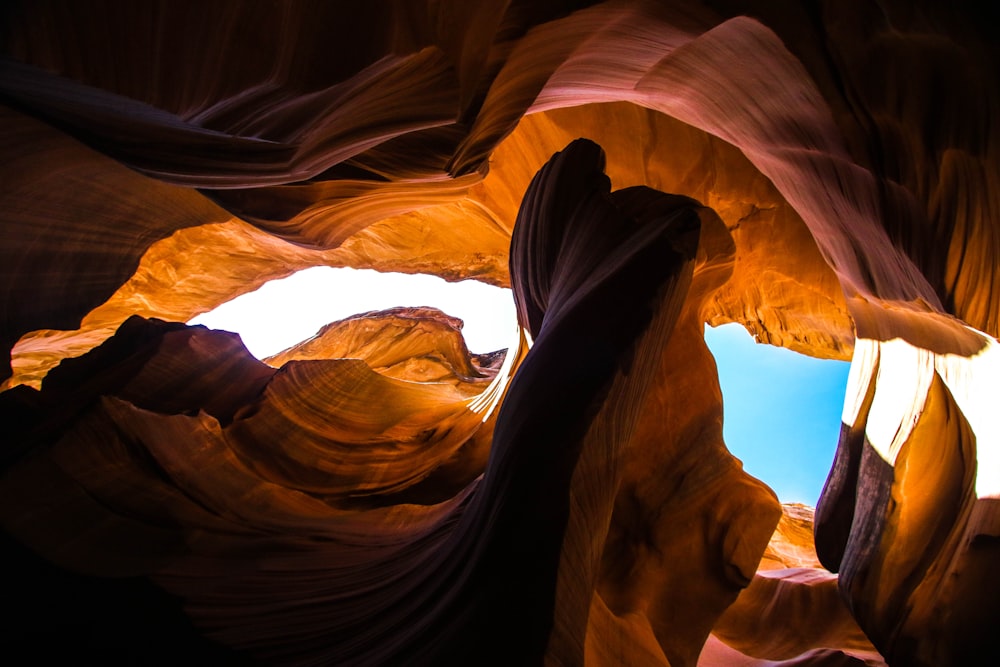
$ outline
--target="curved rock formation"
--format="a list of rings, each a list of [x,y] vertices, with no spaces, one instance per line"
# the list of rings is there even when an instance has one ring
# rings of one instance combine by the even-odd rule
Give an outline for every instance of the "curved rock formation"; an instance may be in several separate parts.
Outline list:
[[[239,367],[259,368],[264,384],[248,385],[238,410],[201,410],[191,417],[154,372],[172,329],[193,341],[223,334],[167,325],[143,325],[150,352],[113,362],[127,329],[74,364],[64,363],[53,380],[82,365],[112,368],[97,391],[57,393],[47,379],[38,399],[37,443],[7,470],[1,489],[5,529],[54,562],[97,575],[148,575],[182,598],[195,623],[228,644],[270,662],[469,662],[488,628],[516,638],[484,660],[501,664],[547,657],[569,663],[582,661],[589,607],[602,545],[589,536],[607,530],[617,487],[616,470],[642,412],[641,398],[655,375],[650,370],[676,320],[688,286],[699,233],[692,201],[632,188],[610,195],[599,147],[578,141],[553,160],[529,189],[513,241],[512,262],[519,313],[535,343],[517,370],[497,420],[485,475],[438,504],[415,506],[385,498],[417,484],[470,440],[490,405],[464,397],[451,384],[402,382],[377,375],[360,359],[291,361],[275,372],[243,354]],[[220,394],[229,374],[206,373],[192,382],[191,397],[207,386]],[[218,570],[228,554],[249,551],[258,555],[232,570]],[[63,405],[77,408],[59,430],[48,426]],[[357,500],[379,495],[387,509],[358,510]],[[537,599],[520,615],[503,614],[525,600]],[[69,513],[78,519],[62,531],[51,528]],[[383,639],[373,643],[352,641],[362,631]],[[313,611],[289,615],[283,610],[304,604]],[[366,579],[376,586],[362,595],[357,586]],[[428,606],[431,611],[415,618],[410,610]],[[213,349],[211,359],[231,357]],[[556,610],[577,611],[575,620]],[[7,392],[8,405],[21,397]]]
[[[265,662],[547,662],[568,664],[992,664],[1000,660],[990,629],[1000,613],[1000,56],[989,8],[860,0],[850,3],[604,1],[603,2],[135,3],[115,0],[7,2],[0,8],[0,304],[3,540],[21,641],[58,651],[57,635],[96,637],[89,650],[104,663],[262,658]],[[704,323],[742,322],[761,341],[852,363],[841,442],[815,517],[817,557],[836,577],[844,607],[821,629],[804,622],[835,608],[833,576],[775,550],[754,575],[778,514],[777,500],[724,450],[715,367],[700,336]],[[469,356],[447,315],[389,313],[332,324],[319,338],[271,362],[254,361],[231,336],[179,323],[273,277],[316,264],[421,272],[514,286],[522,325],[533,340],[499,358]],[[90,613],[65,613],[52,628],[37,595],[95,601]],[[845,607],[882,658],[862,645]]]
[[[838,594],[838,577],[822,567],[812,546],[813,512],[809,507],[784,504],[782,516],[753,579],[717,622],[699,660],[699,665],[830,664],[881,666],[886,664],[849,613],[847,606]]]

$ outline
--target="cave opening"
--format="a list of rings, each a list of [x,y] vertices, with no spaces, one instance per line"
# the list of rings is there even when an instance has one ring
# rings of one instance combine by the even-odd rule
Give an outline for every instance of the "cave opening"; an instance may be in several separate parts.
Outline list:
[[[729,451],[742,461],[746,471],[772,488],[782,503],[799,503],[815,508],[833,459],[839,437],[843,404],[850,362],[815,358],[780,347],[758,343],[740,324],[727,324],[717,327],[705,326],[705,340],[716,361],[723,398],[724,419],[723,436]]]
[[[813,358],[779,347],[757,343],[738,323],[705,328],[705,338],[717,364],[724,405],[724,439],[731,453],[742,461],[748,473],[770,485],[781,501],[815,507],[836,448],[849,362]],[[406,274],[316,266],[264,284],[261,288],[237,297],[188,322],[238,333],[251,354],[263,360],[310,337],[326,324],[362,313],[400,307],[431,306],[463,321],[463,335],[471,352],[485,353],[509,347],[516,330],[516,317],[511,290],[472,280],[450,282],[428,274]]]
[[[269,281],[255,291],[246,293],[192,319],[188,323],[238,333],[251,354],[263,360],[313,336],[323,325],[363,313],[401,307],[432,307],[463,321],[462,332],[469,350],[474,353],[487,353],[508,348],[516,338],[516,316],[511,290],[474,280],[450,282],[434,275],[379,272],[374,270],[317,266],[302,270],[284,278]]]

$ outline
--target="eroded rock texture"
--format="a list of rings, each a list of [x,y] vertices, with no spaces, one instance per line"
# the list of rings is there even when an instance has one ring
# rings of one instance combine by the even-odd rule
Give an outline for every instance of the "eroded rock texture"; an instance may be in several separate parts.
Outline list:
[[[963,665],[1000,663],[992,629],[1000,615],[1000,411],[998,269],[1000,57],[990,11],[933,2],[606,2],[152,3],[6,2],[0,10],[0,342],[11,357],[0,402],[4,430],[0,506],[12,644],[43,656],[116,663],[718,665]],[[746,475],[723,445],[721,397],[703,326],[738,321],[761,340],[818,356],[853,360],[837,456],[815,515],[815,558],[809,549],[810,516],[781,506],[766,485]],[[523,337],[506,355],[467,350],[454,317],[421,307],[358,315],[265,362],[251,358],[235,336],[179,324],[265,281],[317,263],[471,278],[514,288]]]

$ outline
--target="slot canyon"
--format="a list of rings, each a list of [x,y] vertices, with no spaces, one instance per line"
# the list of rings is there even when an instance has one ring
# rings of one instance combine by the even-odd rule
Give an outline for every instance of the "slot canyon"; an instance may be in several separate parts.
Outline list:
[[[1000,378],[1000,21],[990,5],[894,0],[495,0],[259,1],[12,0],[0,4],[0,338],[6,359],[0,367],[0,510],[5,658],[40,664],[165,665],[505,665],[727,667],[879,665],[932,667],[1000,664]],[[741,324],[760,342],[851,364],[836,455],[816,508],[783,503],[726,449],[718,373],[703,330],[727,323]],[[477,280],[513,290],[521,334],[507,350],[469,350],[458,318],[431,307],[400,307],[332,321],[310,339],[261,361],[234,334],[184,323],[239,295],[313,265]]]

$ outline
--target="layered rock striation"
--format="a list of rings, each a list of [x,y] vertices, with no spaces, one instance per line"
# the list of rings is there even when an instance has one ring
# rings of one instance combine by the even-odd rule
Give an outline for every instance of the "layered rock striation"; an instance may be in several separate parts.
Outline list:
[[[255,662],[266,664],[839,664],[968,665],[1000,662],[991,630],[1000,614],[1000,456],[998,322],[999,57],[989,10],[936,3],[564,2],[210,3],[52,2],[6,2],[0,12],[0,341],[5,351],[0,519],[16,642],[56,657],[60,650],[106,663]],[[838,452],[815,514],[815,558],[788,511],[724,449],[721,395],[703,326],[740,322],[761,341],[852,363]],[[470,353],[453,317],[421,308],[358,315],[265,362],[251,358],[235,336],[179,324],[270,279],[316,264],[426,273],[514,287],[523,338],[502,356]]]

